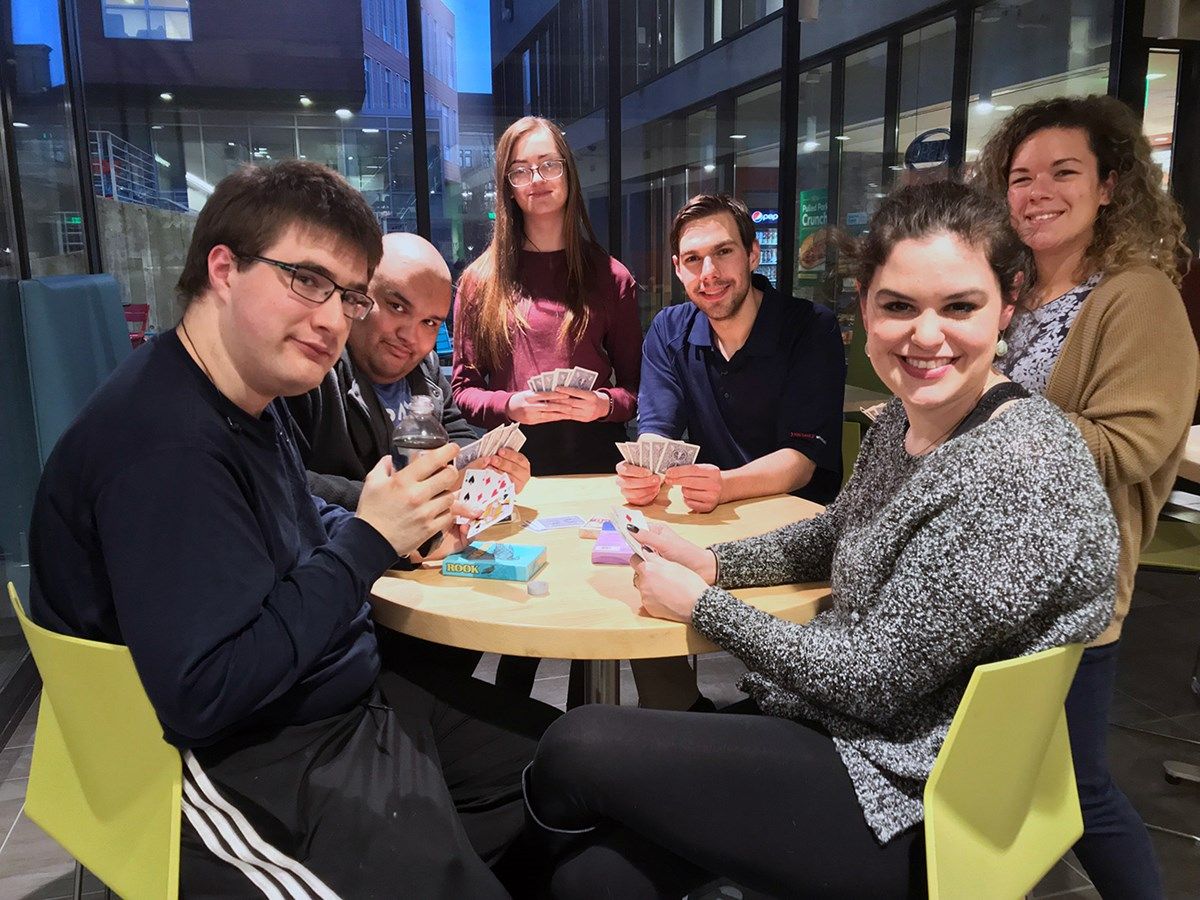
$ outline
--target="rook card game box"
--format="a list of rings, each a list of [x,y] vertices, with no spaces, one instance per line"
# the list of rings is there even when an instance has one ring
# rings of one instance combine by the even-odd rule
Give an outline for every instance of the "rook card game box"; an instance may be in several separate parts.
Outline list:
[[[545,546],[512,544],[489,541],[475,541],[462,551],[448,556],[443,560],[441,571],[443,575],[518,581],[527,581],[547,563]]]

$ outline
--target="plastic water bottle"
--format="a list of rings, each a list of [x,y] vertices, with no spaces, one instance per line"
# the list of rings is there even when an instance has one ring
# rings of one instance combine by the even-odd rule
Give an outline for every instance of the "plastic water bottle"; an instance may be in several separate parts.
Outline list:
[[[449,442],[449,437],[434,409],[432,398],[427,395],[416,395],[411,399],[406,413],[395,426],[392,442],[392,456],[394,468],[398,471],[414,461],[423,453],[443,446]],[[440,533],[432,536],[417,549],[421,556],[427,556],[440,543],[441,537]]]
[[[427,395],[417,395],[411,399],[406,413],[397,423],[393,434],[392,453],[394,467],[399,470],[417,459],[422,452],[439,448],[448,443],[448,435],[434,409],[432,398]]]

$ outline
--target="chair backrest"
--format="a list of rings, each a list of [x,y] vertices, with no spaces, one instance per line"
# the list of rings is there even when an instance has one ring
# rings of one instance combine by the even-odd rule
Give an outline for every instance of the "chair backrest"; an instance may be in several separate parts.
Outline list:
[[[181,760],[179,752],[162,739],[162,730],[136,672],[128,648],[61,635],[34,624],[25,613],[12,583],[8,594],[43,681],[43,687],[24,812],[112,890],[125,898],[176,898],[178,893],[181,799]]]
[[[930,898],[1019,898],[1032,888],[1082,834],[1083,829],[1063,706],[1083,645],[1073,644],[1010,660],[976,667],[928,780],[924,794],[926,855]]]
[[[111,275],[49,276],[20,282],[19,288],[31,393],[37,432],[38,448],[43,466],[58,439],[94,391],[132,350],[122,310],[119,288]]]

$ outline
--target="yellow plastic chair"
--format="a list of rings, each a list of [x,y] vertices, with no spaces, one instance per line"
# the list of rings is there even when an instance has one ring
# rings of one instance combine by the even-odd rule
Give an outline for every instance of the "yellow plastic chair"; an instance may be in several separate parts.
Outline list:
[[[1185,572],[1200,572],[1200,524],[1168,518],[1160,518],[1154,535],[1149,544],[1140,554],[1139,565]]]
[[[178,896],[181,800],[181,756],[163,740],[161,728],[140,681],[127,648],[56,634],[33,623],[26,615],[12,582],[8,584],[9,596],[43,681],[31,769],[24,812],[111,890],[127,900],[174,898]],[[81,882],[77,871],[76,896]]]
[[[1083,829],[1063,705],[1082,652],[1082,645],[1074,644],[1011,660],[976,667],[928,780],[924,794],[926,855],[930,898],[1014,899],[1029,892],[1078,839]]]

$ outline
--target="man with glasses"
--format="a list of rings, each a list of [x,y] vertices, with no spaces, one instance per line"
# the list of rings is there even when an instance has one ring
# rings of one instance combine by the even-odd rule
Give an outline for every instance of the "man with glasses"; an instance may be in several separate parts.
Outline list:
[[[186,307],[180,324],[128,358],[90,399],[48,459],[34,506],[31,530],[31,615],[39,624],[64,634],[127,645],[167,741],[181,750],[183,769],[180,893],[184,896],[508,896],[490,865],[525,875],[530,867],[511,848],[524,827],[519,775],[555,711],[525,698],[506,698],[481,681],[449,701],[382,666],[366,594],[375,578],[434,534],[452,527],[455,445],[431,451],[397,473],[386,456],[366,475],[354,515],[311,496],[282,397],[318,386],[342,352],[352,322],[371,311],[367,285],[382,253],[378,223],[364,199],[331,170],[295,159],[264,168],[247,167],[220,182],[198,218],[178,288]]]
[[[366,476],[389,449],[394,426],[404,415],[413,395],[430,395],[452,442],[466,447],[477,435],[452,400],[450,387],[434,351],[439,329],[450,311],[451,281],[449,268],[435,247],[420,236],[397,232],[383,237],[383,256],[371,279],[369,292],[374,302],[369,312],[353,324],[345,350],[317,389],[286,401],[300,430],[300,451],[307,467],[310,490],[325,500],[354,511]],[[529,463],[522,454],[507,448],[496,455],[477,462],[509,473],[519,491],[530,476]]]

